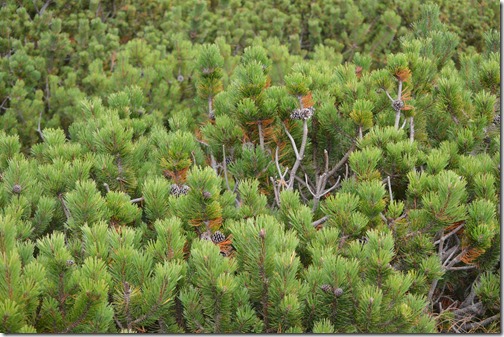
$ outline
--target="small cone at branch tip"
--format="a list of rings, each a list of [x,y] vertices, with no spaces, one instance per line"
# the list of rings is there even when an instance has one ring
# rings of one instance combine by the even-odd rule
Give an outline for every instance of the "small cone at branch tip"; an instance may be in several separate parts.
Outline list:
[[[12,192],[15,194],[20,194],[22,192],[22,188],[21,185],[17,184],[15,184],[12,188]]]

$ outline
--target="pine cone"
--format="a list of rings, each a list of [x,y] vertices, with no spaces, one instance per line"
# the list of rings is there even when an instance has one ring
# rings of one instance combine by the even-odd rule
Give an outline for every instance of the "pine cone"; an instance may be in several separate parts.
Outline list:
[[[332,286],[331,286],[327,284],[323,284],[325,285],[321,285],[320,287],[324,292],[328,292],[332,291]]]
[[[299,109],[294,110],[291,114],[290,117],[290,118],[294,120],[299,119],[301,119],[301,110]]]
[[[232,162],[232,158],[228,157],[227,156],[225,162],[226,160],[226,165],[230,165]]]
[[[176,196],[174,197],[178,197],[180,194],[180,189],[178,185],[176,184],[172,184],[170,190],[170,194]]]
[[[501,121],[501,117],[500,115],[496,115],[493,120],[493,124],[496,125],[500,125]]]
[[[184,81],[184,76],[180,75],[177,76],[177,81],[182,82]]]
[[[343,290],[340,288],[335,288],[333,292],[336,297],[340,297],[343,293]]]
[[[223,233],[219,231],[216,231],[216,232],[212,234],[211,239],[216,244],[224,241],[225,239],[225,237]]]
[[[180,188],[180,195],[186,195],[190,189],[189,186],[188,186],[184,184],[184,186],[183,184]]]
[[[401,100],[395,100],[392,102],[392,106],[393,108],[396,112],[401,110],[404,106],[404,102]]]
[[[215,116],[214,112],[210,112],[209,115],[209,119],[214,121],[215,120]]]
[[[20,194],[22,190],[22,188],[19,184],[15,184],[12,188],[12,192],[15,194]]]
[[[66,265],[69,266],[71,266],[75,264],[74,260],[69,259],[69,260],[66,261]]]
[[[307,120],[313,116],[314,109],[311,106],[310,108],[296,109],[291,113],[290,118],[293,119]]]
[[[203,198],[206,199],[210,199],[212,195],[211,194],[210,192],[206,191],[204,191],[203,194]]]
[[[301,111],[300,115],[301,119],[306,120],[312,117],[314,112],[313,108],[303,108]]]

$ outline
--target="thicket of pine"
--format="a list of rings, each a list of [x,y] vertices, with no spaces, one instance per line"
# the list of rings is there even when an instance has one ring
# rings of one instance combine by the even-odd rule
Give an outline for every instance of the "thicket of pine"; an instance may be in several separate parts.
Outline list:
[[[0,332],[166,332],[298,332],[335,333],[500,332],[500,47],[499,6],[495,1],[442,0],[424,5],[417,1],[370,0],[182,1],[25,1],[0,1]]]

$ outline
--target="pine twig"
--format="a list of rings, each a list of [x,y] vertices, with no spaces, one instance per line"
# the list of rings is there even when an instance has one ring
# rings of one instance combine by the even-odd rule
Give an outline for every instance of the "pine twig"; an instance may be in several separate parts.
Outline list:
[[[264,150],[264,136],[262,126],[262,121],[258,121],[257,126],[258,126],[258,130],[260,145],[261,150],[265,151]]]
[[[208,100],[208,115],[210,119],[213,113],[213,106],[212,97],[213,96],[209,95]]]
[[[76,327],[80,324],[81,324],[84,319],[87,315],[90,309],[91,305],[91,303],[88,303],[84,310],[78,318],[64,330],[58,333],[68,333],[70,332]]]
[[[62,205],[64,213],[66,217],[67,221],[71,218],[71,214],[64,200],[63,195],[64,194],[59,194],[58,197]]]
[[[392,103],[394,100],[388,92],[387,90],[384,90],[387,96],[390,100]]]
[[[452,311],[456,318],[457,317],[466,317],[469,315],[476,315],[481,313],[485,311],[484,310],[483,303],[479,302],[472,305],[463,308],[459,308],[459,309]]]
[[[393,195],[392,191],[391,184],[390,176],[387,176],[388,187],[389,191],[390,200],[392,203],[393,199]]]
[[[43,140],[41,141],[45,141],[45,138],[42,132],[41,127],[42,111],[40,111],[39,116],[37,129],[37,133],[39,134],[41,139]]]
[[[466,252],[466,249],[463,249],[457,256],[450,261],[450,259],[452,255],[447,259],[443,265],[446,269],[453,267],[456,263],[460,262],[460,261],[462,257]]]
[[[271,181],[273,185],[274,197],[275,201],[278,207],[279,205],[280,207],[279,190],[278,183],[275,181],[273,177],[270,177],[270,181]]]
[[[406,125],[407,121],[406,118],[403,122],[403,123],[400,128],[400,129],[404,129]]]
[[[293,149],[295,153],[296,159],[299,158],[299,152],[296,145],[295,141],[290,133],[285,126],[286,125],[282,125],[284,126],[284,130],[286,133],[291,143]]]
[[[133,203],[139,203],[143,201],[144,201],[144,197],[138,197],[140,198],[131,199],[130,202]]]
[[[415,136],[414,119],[413,115],[411,118],[410,116],[410,142],[413,143]]]
[[[500,318],[500,313],[497,313],[496,315],[489,317],[481,321],[477,322],[470,323],[466,323],[460,327],[462,328],[460,329],[466,330],[464,331],[472,330],[472,329],[486,326],[492,322]]]
[[[322,219],[317,220],[312,223],[313,227],[316,227],[321,224],[326,222],[329,218],[329,216],[325,216],[321,218]]]
[[[50,4],[51,4],[52,0],[48,0],[42,7],[38,13],[40,17],[41,16],[42,16],[44,12]]]
[[[199,138],[195,138],[197,142],[203,145],[208,147],[209,145],[209,144],[203,141],[198,139]]]
[[[351,154],[355,149],[356,148],[356,144],[354,142],[350,148],[336,165],[328,172],[328,176],[332,176],[337,171],[344,165],[345,165],[348,159]],[[345,177],[346,179],[348,176],[348,169]]]
[[[396,110],[395,122],[394,127],[395,125],[395,129],[398,129],[400,120],[401,110],[399,109]],[[398,91],[397,98],[398,96],[397,100],[399,101],[401,100],[402,90],[402,85],[403,83],[400,79],[399,82]]]
[[[217,174],[218,174],[218,170],[216,161],[214,156],[212,155],[214,154],[210,154],[211,162],[211,166],[214,170],[216,173]]]
[[[287,186],[285,181],[285,177],[287,174],[289,169],[287,167],[284,173],[282,173],[279,162],[279,157],[278,153],[279,149],[277,145],[275,152],[275,163],[278,173],[279,177],[279,181],[275,181],[273,177],[270,177],[270,181],[271,180],[273,184],[273,188],[275,196],[275,201],[278,207],[279,205],[280,207],[280,200],[279,196],[281,188]]]
[[[123,327],[121,323],[118,319],[116,315],[114,314],[113,316],[114,320],[119,328],[120,328],[122,331]]]
[[[467,270],[474,269],[477,267],[474,265],[466,265],[468,266],[454,267],[447,267],[446,270],[453,270],[451,271],[458,270]]]
[[[437,286],[439,280],[438,279],[434,279],[429,290],[428,295],[428,300],[431,304],[431,310],[434,306],[434,302],[432,301],[435,290]],[[438,251],[439,259],[442,261],[443,248],[444,244],[444,240],[441,240],[438,247]]]
[[[446,239],[447,239],[458,232],[463,226],[464,228],[464,224],[461,224],[453,230],[447,234],[443,236],[438,240],[434,242],[434,245],[438,244],[442,241],[446,241]]]
[[[294,177],[304,157],[304,154],[306,147],[308,135],[308,129],[307,120],[303,120],[303,132],[301,145],[299,151],[298,156],[290,173],[290,177],[289,181],[288,188],[292,188],[294,183]]]

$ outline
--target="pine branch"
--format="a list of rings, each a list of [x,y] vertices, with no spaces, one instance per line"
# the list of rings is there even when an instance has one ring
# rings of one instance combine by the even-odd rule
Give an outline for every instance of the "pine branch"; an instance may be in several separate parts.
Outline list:
[[[295,178],[295,176],[303,158],[304,158],[304,154],[307,142],[308,130],[307,119],[303,120],[303,132],[301,145],[298,152],[297,150],[294,152],[297,152],[296,160],[290,173],[290,176],[287,188],[292,190]],[[293,147],[295,148],[296,146],[292,136],[289,136],[289,137],[293,143]],[[286,132],[288,132],[286,128],[285,127]]]
[[[197,142],[203,145],[208,147],[209,145],[209,144],[203,141],[198,139],[199,138],[195,138]]]
[[[41,127],[42,111],[40,111],[39,116],[37,129],[37,133],[39,134],[41,139],[43,140],[41,141],[45,141],[45,138],[42,132]]]
[[[284,129],[291,143],[293,149],[295,153],[296,159],[299,158],[299,152],[296,145],[295,141],[290,133],[285,126],[283,123]]]
[[[312,223],[312,226],[315,227],[316,227],[321,224],[326,222],[329,218],[329,216],[325,216],[320,219]]]
[[[64,305],[65,303],[66,296],[64,292],[63,272],[59,274],[58,283],[58,307],[60,311],[63,318],[66,316],[66,313]]]
[[[41,16],[42,16],[44,12],[50,4],[51,4],[52,0],[48,0],[42,7],[38,13],[40,17]]]
[[[467,317],[469,315],[478,315],[483,313],[484,311],[483,303],[479,302],[472,305],[462,308],[453,311],[454,316],[459,318],[463,317]]]
[[[474,265],[467,265],[469,266],[453,267],[447,267],[446,270],[453,270],[451,271],[458,270],[465,270],[474,269],[477,267]]]
[[[355,149],[357,144],[353,143],[349,150],[348,150],[339,162],[328,172],[328,176],[332,176],[333,175],[344,165],[345,165],[348,159],[351,154]],[[348,176],[348,173],[345,175]]]
[[[0,109],[5,110],[9,109],[4,107],[4,106],[6,102],[10,100],[10,96],[6,96],[5,98],[0,105]]]
[[[129,201],[132,203],[138,203],[144,201],[144,197],[138,197],[140,198],[132,199]]]
[[[58,332],[60,333],[68,333],[71,331],[80,324],[81,324],[84,319],[87,315],[91,307],[91,300],[90,302],[88,299],[87,304],[83,312],[79,316],[76,321],[75,321],[63,331]]]
[[[124,283],[123,281],[123,295],[125,302],[125,309],[127,325],[127,329],[130,330],[132,329],[131,318],[131,316],[129,310],[130,297],[131,293],[131,289],[129,283],[125,281]]]
[[[435,278],[437,279],[434,279],[429,290],[428,295],[428,300],[431,304],[431,310],[432,310],[434,306],[434,302],[432,301],[434,293],[438,283],[439,279]],[[444,244],[444,240],[441,240],[439,243],[438,249],[438,253],[440,261],[442,261],[443,249]]]
[[[447,234],[443,236],[438,240],[434,242],[434,245],[438,244],[442,241],[445,241],[450,237],[458,232],[465,224],[462,224],[458,226],[453,230]]]
[[[64,213],[66,217],[67,221],[71,218],[71,214],[64,200],[63,195],[61,192],[58,196],[58,198],[60,201],[62,205]]]
[[[258,131],[260,144],[260,148],[264,151],[264,136],[262,128],[262,121],[258,121],[257,125],[258,127]]]
[[[400,120],[401,110],[399,109],[396,110],[395,122],[394,127],[395,125],[395,129],[399,129],[399,124]],[[398,96],[397,101],[401,101],[402,89],[402,85],[403,83],[400,79],[399,81],[398,91],[397,98]]]
[[[275,152],[275,163],[278,173],[279,177],[278,181],[275,181],[273,177],[270,177],[270,180],[273,184],[273,188],[275,197],[275,201],[278,207],[280,207],[280,196],[279,198],[281,188],[287,186],[285,179],[285,177],[289,169],[287,167],[284,173],[282,173],[279,162],[279,157],[278,153],[279,149],[277,145]]]
[[[213,106],[212,97],[213,96],[209,95],[208,100],[208,115],[211,120],[213,113]]]
[[[275,181],[273,177],[270,177],[270,181],[271,181],[273,185],[274,197],[276,203],[278,207],[280,206],[279,191],[279,184]]]
[[[410,117],[410,142],[413,143],[415,135],[414,122],[414,117],[412,117],[414,116]]]
[[[217,163],[214,156],[212,155],[214,154],[210,154],[211,162],[211,164],[212,170],[213,168],[216,173],[217,174],[218,174],[218,170]]]
[[[121,323],[118,319],[116,315],[115,316],[115,312],[113,316],[114,320],[119,328],[120,329],[121,329],[122,331],[123,327]]]
[[[466,249],[463,249],[460,253],[459,255],[458,255],[452,260],[448,262],[449,259],[445,260],[447,261],[444,265],[443,263],[443,267],[450,268],[460,261],[462,257],[466,252]]]
[[[465,324],[461,326],[461,329],[468,331],[476,328],[480,328],[486,326],[494,321],[495,321],[500,318],[500,313],[495,314],[497,315],[492,316],[481,321],[480,322],[466,323]]]
[[[135,325],[142,322],[150,316],[157,311],[162,304],[163,300],[163,296],[166,291],[167,285],[167,280],[163,279],[162,287],[161,287],[158,299],[156,303],[150,309],[147,313],[134,320],[131,322],[131,326]],[[167,302],[166,300],[165,303]]]

